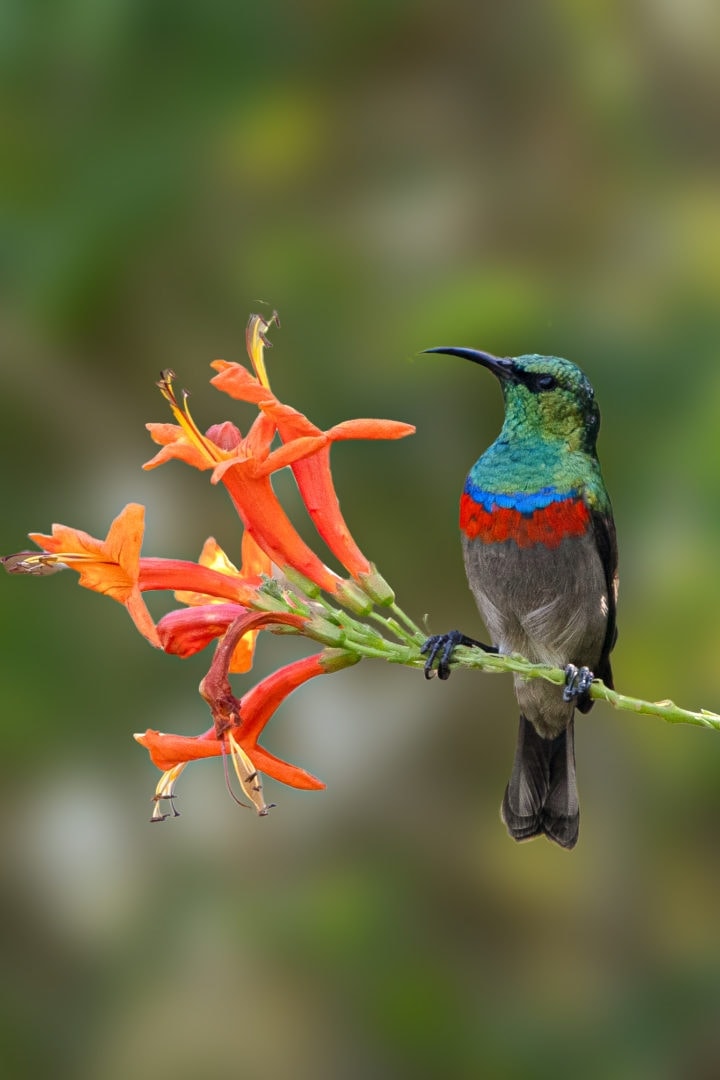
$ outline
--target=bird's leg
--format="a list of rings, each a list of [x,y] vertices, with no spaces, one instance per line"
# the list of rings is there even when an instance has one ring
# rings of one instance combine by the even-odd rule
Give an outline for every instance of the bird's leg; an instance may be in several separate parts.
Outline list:
[[[588,667],[584,666],[578,668],[572,664],[568,664],[565,668],[565,686],[563,692],[563,701],[569,702],[579,698],[586,694],[594,680],[594,674]]]
[[[448,679],[451,673],[449,664],[454,650],[458,646],[478,647],[487,653],[498,653],[497,647],[491,646],[466,636],[456,629],[447,633],[428,637],[420,649],[421,654],[427,654],[427,659],[423,669],[426,679],[433,678],[436,669],[438,677],[442,680]],[[437,669],[432,666],[438,658]]]

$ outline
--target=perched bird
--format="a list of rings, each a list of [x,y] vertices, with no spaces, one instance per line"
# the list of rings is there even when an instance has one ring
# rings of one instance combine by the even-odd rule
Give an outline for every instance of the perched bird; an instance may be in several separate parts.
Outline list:
[[[576,365],[562,358],[536,355],[502,358],[469,348],[443,347],[427,351],[459,356],[480,364],[498,377],[504,397],[505,419],[500,435],[471,468],[461,496],[460,523],[467,580],[494,644],[486,646],[456,631],[429,638],[422,648],[427,657],[425,673],[447,679],[452,651],[459,644],[477,644],[489,651],[520,653],[529,660],[566,669],[565,688],[541,679],[524,680],[515,675],[515,692],[521,710],[517,751],[500,812],[510,835],[519,841],[543,834],[564,848],[573,848],[578,838],[579,814],[574,755],[574,710],[586,713],[593,706],[588,690],[595,675],[612,688],[610,653],[616,641],[617,559],[615,527],[596,452],[600,416],[591,384]]]

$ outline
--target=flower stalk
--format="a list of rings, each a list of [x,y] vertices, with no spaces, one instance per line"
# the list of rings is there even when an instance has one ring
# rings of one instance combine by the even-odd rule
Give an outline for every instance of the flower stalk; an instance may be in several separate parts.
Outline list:
[[[704,709],[694,711],[679,706],[668,699],[653,702],[620,693],[607,687],[600,679],[595,679],[588,690],[591,699],[605,701],[613,708],[640,714],[655,716],[673,724],[686,724],[720,730],[720,714]],[[482,670],[491,674],[506,673],[517,674],[526,679],[541,678],[557,685],[564,685],[566,677],[563,669],[532,663],[519,654],[504,655],[488,653],[477,647],[459,646],[454,652],[450,665],[452,669],[463,667]],[[420,656],[411,666],[423,666],[425,658]]]

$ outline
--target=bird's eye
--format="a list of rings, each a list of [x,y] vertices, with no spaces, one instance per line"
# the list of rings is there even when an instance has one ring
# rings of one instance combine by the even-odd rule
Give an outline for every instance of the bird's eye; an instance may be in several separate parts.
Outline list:
[[[548,374],[538,375],[536,382],[537,388],[541,390],[549,390],[554,389],[557,385],[556,379],[551,375]]]

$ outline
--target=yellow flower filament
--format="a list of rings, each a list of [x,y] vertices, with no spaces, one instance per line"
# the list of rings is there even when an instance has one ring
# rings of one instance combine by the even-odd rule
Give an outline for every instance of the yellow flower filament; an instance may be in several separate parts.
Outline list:
[[[222,450],[202,434],[191,416],[188,406],[188,395],[186,391],[182,392],[182,407],[179,403],[172,382],[175,376],[171,370],[165,370],[157,384],[163,396],[168,403],[175,418],[193,446],[212,464],[216,465],[229,459],[233,455]]]

